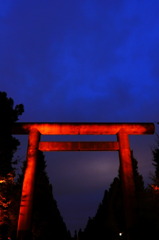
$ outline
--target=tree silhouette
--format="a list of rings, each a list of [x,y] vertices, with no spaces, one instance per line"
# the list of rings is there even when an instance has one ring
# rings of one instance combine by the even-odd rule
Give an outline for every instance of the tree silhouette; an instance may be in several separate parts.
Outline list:
[[[155,168],[154,174],[152,177],[152,184],[148,186],[145,192],[144,197],[143,203],[140,207],[140,211],[139,218],[138,218],[141,224],[140,223],[140,227],[142,234],[142,236],[148,239],[155,239],[157,240],[159,235],[159,135],[157,135],[157,139],[156,144],[152,150],[152,163]]]
[[[12,135],[12,129],[14,124],[18,119],[19,115],[23,114],[24,109],[22,104],[14,106],[14,102],[12,98],[8,98],[6,93],[4,92],[0,92],[0,238],[4,240],[8,238],[14,217],[12,214],[11,207],[13,203],[13,194],[15,185],[14,180],[15,173],[14,171],[13,162],[14,164],[13,158],[14,154],[17,149],[18,145],[20,144],[18,140],[14,137]]]
[[[12,136],[12,129],[14,124],[18,119],[19,115],[23,114],[24,109],[22,104],[16,105],[14,108],[14,102],[12,98],[8,98],[6,93],[4,92],[0,92],[0,142],[0,176],[2,177],[6,177],[8,173],[10,173],[14,170],[13,165],[13,156],[17,148],[20,143],[19,142],[16,138]]]
[[[93,218],[89,218],[87,225],[83,232],[78,234],[80,240],[88,240],[95,239],[102,240],[106,239],[110,240],[119,239],[126,239],[125,234],[125,224],[124,209],[123,200],[122,185],[120,173],[120,167],[119,169],[119,173],[117,177],[115,177],[111,185],[110,186],[109,190],[105,190],[104,196],[102,201],[99,206],[96,214]],[[137,203],[136,207],[138,208],[141,203],[139,204],[138,202],[141,198],[144,192],[144,184],[142,176],[140,174],[139,175],[137,162],[132,153],[132,160],[136,193]],[[136,231],[135,233],[132,233],[135,235]],[[136,239],[138,238],[133,238]]]
[[[46,166],[46,162],[45,162],[43,153],[40,150],[38,154],[37,169],[36,178],[34,203],[33,206],[33,219],[32,226],[33,239],[37,240],[50,239],[68,240],[71,238],[70,233],[69,233],[63,220],[59,210],[58,209],[57,204],[53,196],[52,187],[52,186],[49,182],[49,180],[47,174],[45,170]]]
[[[155,172],[153,178],[153,184],[158,187],[159,187],[159,135],[157,135],[156,147],[155,145],[152,151],[153,157],[152,161],[153,159],[153,164],[155,168]]]

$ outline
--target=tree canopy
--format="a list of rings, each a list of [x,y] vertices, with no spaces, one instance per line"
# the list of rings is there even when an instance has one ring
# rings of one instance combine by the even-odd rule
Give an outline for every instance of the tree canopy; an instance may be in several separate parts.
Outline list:
[[[18,120],[20,115],[23,113],[24,109],[22,104],[21,104],[14,106],[14,102],[12,98],[8,98],[6,93],[4,92],[0,92],[0,185],[1,189],[0,196],[0,236],[3,240],[8,239],[12,226],[12,222],[14,218],[12,214],[12,212],[11,207],[14,201],[13,197],[14,193],[15,186],[14,179],[15,174],[13,164],[14,160],[13,157],[16,150],[20,143],[16,138],[12,136],[12,130],[14,123]]]

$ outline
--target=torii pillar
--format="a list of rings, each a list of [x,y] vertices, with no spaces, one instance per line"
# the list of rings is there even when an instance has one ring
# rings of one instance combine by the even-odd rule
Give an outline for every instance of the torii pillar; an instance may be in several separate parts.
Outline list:
[[[30,130],[29,134],[28,143],[27,158],[27,162],[26,169],[24,175],[21,198],[21,202],[19,214],[18,225],[18,240],[32,240],[32,234],[31,230],[32,226],[31,227],[32,221],[32,210],[33,204],[34,190],[36,173],[37,161],[38,150],[39,146],[40,134],[38,130],[34,128]]]
[[[28,148],[27,157],[27,165],[24,177],[21,199],[20,211],[19,215],[18,226],[18,240],[31,240],[31,230],[32,208],[33,197],[35,180],[36,166],[37,160],[37,154],[38,150],[45,151],[119,151],[121,176],[123,191],[125,213],[125,217],[127,240],[134,240],[130,237],[134,222],[135,198],[135,190],[133,172],[131,154],[130,146],[128,136],[130,135],[153,134],[155,129],[155,128],[153,123],[16,123],[13,130],[13,134],[29,134]],[[117,135],[117,142],[40,142],[40,134],[49,135]]]
[[[136,206],[135,199],[135,190],[134,179],[133,170],[131,153],[129,141],[128,136],[128,134],[123,131],[119,131],[117,135],[119,144],[119,149],[120,169],[121,177],[123,192],[123,196],[125,219],[126,234],[127,240],[131,239],[130,237],[132,229],[134,225],[135,221],[135,215],[136,211],[135,206]]]

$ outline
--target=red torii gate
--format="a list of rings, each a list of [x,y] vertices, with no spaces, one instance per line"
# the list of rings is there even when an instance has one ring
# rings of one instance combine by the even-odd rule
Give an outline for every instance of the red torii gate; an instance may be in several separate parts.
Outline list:
[[[13,130],[13,134],[28,134],[27,166],[25,171],[22,190],[18,224],[18,228],[17,232],[18,240],[26,240],[30,239],[31,231],[31,227],[32,207],[34,188],[36,167],[37,163],[37,154],[38,150],[45,151],[118,151],[119,153],[123,191],[127,232],[131,229],[133,222],[134,216],[135,196],[134,181],[132,168],[130,144],[129,143],[128,135],[154,134],[155,128],[154,123],[34,123],[30,123],[16,123]],[[40,142],[40,134],[45,135],[117,135],[117,141],[111,142]]]

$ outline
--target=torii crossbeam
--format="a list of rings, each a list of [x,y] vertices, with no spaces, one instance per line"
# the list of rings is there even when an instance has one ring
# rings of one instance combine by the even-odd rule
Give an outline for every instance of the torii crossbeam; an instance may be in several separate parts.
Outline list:
[[[133,223],[135,191],[134,186],[133,170],[132,168],[130,144],[129,143],[128,135],[154,134],[155,128],[154,123],[34,123],[16,123],[13,130],[13,134],[27,134],[28,136],[27,165],[24,176],[21,199],[18,224],[18,240],[28,240],[31,233],[32,206],[34,190],[35,176],[37,161],[37,154],[38,150],[45,151],[118,151],[119,153],[120,165],[124,199],[125,213],[125,217],[127,226],[127,232],[131,228]],[[117,135],[117,141],[111,142],[40,142],[40,135]]]

